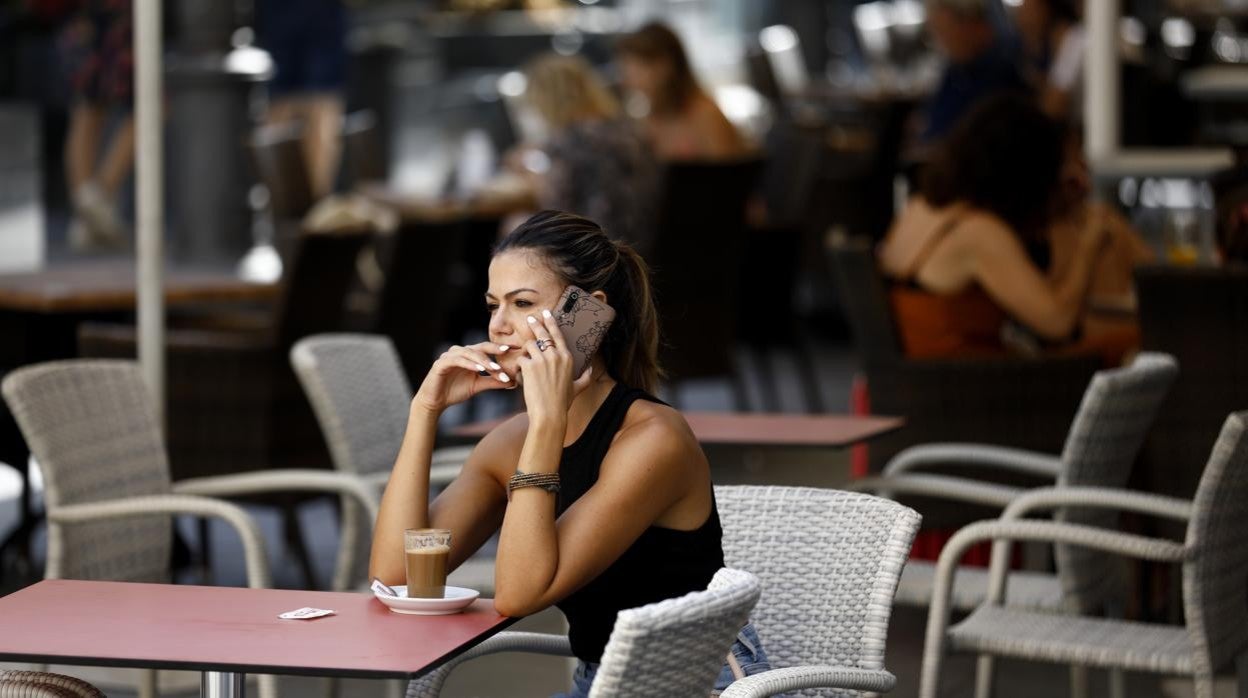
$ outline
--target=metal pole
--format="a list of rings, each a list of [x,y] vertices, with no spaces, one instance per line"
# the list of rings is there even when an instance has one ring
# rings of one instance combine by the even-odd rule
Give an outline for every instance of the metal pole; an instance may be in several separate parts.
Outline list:
[[[1084,85],[1085,153],[1094,170],[1097,164],[1113,158],[1119,152],[1121,101],[1120,78],[1120,63],[1118,53],[1118,41],[1120,14],[1120,0],[1098,0],[1086,4],[1085,15],[1087,37]]]
[[[245,691],[244,674],[232,672],[220,672],[204,671],[201,678],[201,698],[244,698]]]
[[[138,357],[162,423],[164,411],[164,377],[163,214],[163,157],[161,0],[134,0],[135,87],[136,157],[136,188],[138,316]]]

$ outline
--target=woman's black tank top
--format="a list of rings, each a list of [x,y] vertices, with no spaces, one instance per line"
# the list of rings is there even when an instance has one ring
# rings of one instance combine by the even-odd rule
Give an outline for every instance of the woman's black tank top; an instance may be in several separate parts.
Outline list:
[[[589,663],[599,662],[619,611],[644,605],[706,589],[716,571],[723,567],[722,530],[717,510],[712,499],[712,509],[706,521],[697,529],[690,531],[651,526],[604,572],[556,605],[567,617],[571,648],[576,658]],[[577,441],[563,449],[560,468],[561,488],[557,503],[557,514],[561,515],[597,482],[601,464],[632,403],[639,398],[662,403],[643,391],[616,383]]]

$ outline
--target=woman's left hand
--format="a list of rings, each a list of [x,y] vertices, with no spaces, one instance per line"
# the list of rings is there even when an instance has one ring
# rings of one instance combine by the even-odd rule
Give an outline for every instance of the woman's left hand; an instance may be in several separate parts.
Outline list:
[[[520,370],[522,374],[526,408],[531,424],[551,419],[565,420],[573,398],[588,386],[592,378],[592,367],[587,367],[583,375],[574,380],[572,374],[574,361],[555,319],[547,309],[540,314],[527,317],[528,325],[533,337],[522,345],[523,355],[520,360]]]

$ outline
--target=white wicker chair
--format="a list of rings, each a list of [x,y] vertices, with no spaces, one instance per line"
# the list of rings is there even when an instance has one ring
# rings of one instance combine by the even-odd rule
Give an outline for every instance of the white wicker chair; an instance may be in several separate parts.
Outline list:
[[[0,698],[106,698],[105,694],[93,685],[73,677],[53,673],[29,671],[0,670]]]
[[[1158,353],[1143,353],[1128,367],[1096,372],[1090,382],[1070,428],[1061,456],[1057,456],[982,444],[929,444],[908,448],[888,463],[882,476],[854,481],[846,489],[877,492],[884,496],[911,495],[1003,508],[1028,489],[979,481],[966,477],[920,473],[926,467],[955,464],[981,469],[1021,473],[1052,481],[1059,486],[1124,487],[1144,438],[1179,370],[1173,357]],[[1008,601],[1013,605],[1055,611],[1067,609],[1086,611],[1097,609],[1121,591],[1121,571],[1117,561],[1099,553],[1056,545],[1057,575],[1032,571],[1012,572]],[[905,566],[895,602],[902,605],[926,606],[930,600],[935,564],[913,559]],[[983,568],[964,567],[958,570],[951,602],[955,610],[969,611],[985,599],[989,576]],[[1061,511],[1056,516],[1062,521],[1112,527],[1116,514],[1100,511]]]
[[[215,498],[266,492],[299,490],[322,491],[354,497],[367,511],[376,512],[375,497],[355,479],[328,472],[289,470],[200,478],[171,483],[166,452],[150,394],[134,361],[78,360],[46,363],[23,368],[6,375],[0,389],[43,473],[48,525],[47,578],[61,578],[168,583],[174,514],[221,518],[236,530],[242,540],[249,587],[269,587],[270,575],[261,534],[249,515],[238,506]],[[154,690],[154,672],[145,672],[142,693]],[[272,694],[275,685],[267,680],[261,682],[262,693]]]
[[[858,691],[889,691],[896,679],[882,667],[892,596],[920,519],[913,510],[888,500],[863,494],[803,488],[731,486],[715,488],[723,528],[726,565],[755,573],[763,582],[764,595],[752,618],[774,670],[737,680],[723,693],[723,697],[766,696],[808,688],[804,695],[858,695]],[[567,637],[534,633],[504,632],[425,677],[410,684],[406,698],[436,698],[448,675],[462,661],[492,653],[512,651],[570,657]]]
[[[1014,502],[1001,520],[974,523],[958,531],[945,546],[938,563],[927,630],[920,690],[920,698],[936,698],[945,649],[1093,667],[1193,676],[1197,698],[1213,698],[1213,675],[1235,662],[1239,671],[1239,696],[1248,696],[1248,544],[1244,544],[1248,527],[1248,411],[1228,416],[1192,501],[1163,496],[1092,488],[1054,488],[1034,491]],[[959,624],[949,628],[949,595],[954,567],[970,546],[984,540],[1057,542],[1123,556],[1182,565],[1185,627],[1120,620],[1050,614],[1003,603],[1006,546],[996,546],[988,599]],[[1085,508],[1129,512],[1188,521],[1185,543],[1124,533],[1083,523],[1020,520],[1027,512],[1050,507]]]
[[[724,530],[725,564],[755,573],[763,583],[763,597],[751,617],[774,669],[735,681],[724,693],[725,698],[757,698],[808,689],[794,695],[838,696],[890,691],[896,680],[884,667],[884,655],[893,596],[921,517],[911,509],[880,497],[834,490],[789,487],[717,486],[716,497]]]
[[[736,636],[747,621],[760,595],[760,582],[752,573],[726,568],[718,571],[706,590],[619,613],[589,693],[590,698],[650,698],[656,696],[704,696],[709,694]]]
[[[388,479],[405,432],[413,392],[393,343],[386,336],[342,333],[314,335],[294,343],[289,359],[308,397],[327,442],[335,469],[361,478],[380,495]],[[350,558],[340,562],[334,588],[345,589],[367,583],[367,555],[356,557],[353,551],[370,549],[372,521],[362,522],[358,507],[350,500],[342,501],[342,539],[356,541],[356,545],[343,548]],[[493,591],[493,558],[473,557],[452,573],[450,583],[477,589],[489,597]],[[431,486],[445,486],[455,479],[473,447],[438,448],[433,455],[430,477]]]

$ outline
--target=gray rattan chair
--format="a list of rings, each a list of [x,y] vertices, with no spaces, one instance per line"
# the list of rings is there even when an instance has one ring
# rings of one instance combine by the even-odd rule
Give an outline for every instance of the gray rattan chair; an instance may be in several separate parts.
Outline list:
[[[850,482],[848,489],[880,492],[886,495],[915,495],[1003,508],[1027,489],[985,482],[964,477],[916,472],[935,465],[958,464],[989,471],[1022,473],[1055,482],[1059,486],[1124,487],[1147,432],[1178,373],[1175,359],[1164,354],[1147,353],[1139,355],[1129,367],[1098,371],[1088,385],[1060,456],[979,444],[930,444],[908,448],[890,461],[883,476]],[[1092,611],[1121,590],[1121,572],[1115,561],[1103,555],[1059,545],[1055,547],[1057,574],[1021,570],[1012,574],[1009,601],[1014,605],[1038,609]],[[907,564],[896,597],[897,604],[923,606],[929,603],[935,564],[914,559]],[[971,610],[985,599],[988,575],[983,568],[959,568],[951,600],[954,610]],[[1058,510],[1059,520],[1090,525],[1113,526],[1112,513]]]
[[[336,470],[357,476],[378,494],[384,489],[404,436],[413,392],[393,343],[386,336],[361,334],[321,334],[302,339],[293,345],[289,359],[307,395],[326,440]],[[434,451],[430,476],[431,486],[445,486],[455,479],[472,447],[449,447]],[[474,588],[489,596],[493,588],[493,559],[473,558],[452,573],[450,583]],[[357,541],[350,551],[370,549],[371,521],[362,526],[360,510],[351,499],[345,499],[342,508],[343,539]],[[335,588],[347,589],[366,581],[367,556],[351,556],[338,571],[348,576],[335,578]]]
[[[355,479],[328,472],[288,470],[190,479],[171,484],[166,452],[151,397],[135,362],[111,360],[77,360],[46,363],[23,368],[6,375],[0,389],[44,475],[48,528],[47,578],[61,578],[168,583],[174,514],[221,518],[235,529],[242,539],[249,587],[269,587],[270,577],[261,534],[245,510],[212,497],[290,490],[323,491],[356,498],[375,518],[376,498]],[[151,688],[151,674],[145,677],[145,691]]]
[[[1196,698],[1212,698],[1214,673],[1237,664],[1240,696],[1248,696],[1248,547],[1243,542],[1248,530],[1248,411],[1228,416],[1202,475],[1194,500],[1100,488],[1055,488],[1036,490],[1013,502],[1001,520],[974,523],[960,530],[944,547],[938,565],[926,636],[920,693],[921,698],[937,698],[944,649],[1092,667],[1193,676]],[[959,624],[949,628],[949,591],[955,565],[970,546],[985,540],[1061,543],[1139,559],[1182,564],[1185,627],[1079,616],[1073,617],[1017,608],[1001,601],[1007,580],[1004,564],[1006,545],[994,551],[994,567],[988,599]],[[1020,517],[1039,508],[1074,507],[1130,512],[1188,522],[1185,543],[1107,530],[1088,523],[1024,521]]]
[[[896,680],[883,666],[893,596],[921,517],[908,507],[874,496],[834,490],[786,487],[723,486],[715,488],[723,529],[725,564],[757,574],[765,591],[751,618],[758,630],[773,669],[734,682],[724,693],[725,698],[755,698],[808,688],[802,695],[858,695],[858,691],[889,692]]]
[[[105,694],[93,685],[73,677],[53,673],[28,671],[1,670],[0,675],[0,698],[106,698]]]
[[[718,571],[706,591],[690,593],[682,597],[619,612],[589,694],[591,698],[650,698],[656,696],[700,696],[709,694],[735,638],[747,621],[760,596],[760,581],[750,572],[726,568]]]
[[[726,697],[763,696],[806,688],[824,688],[809,695],[858,695],[857,691],[889,691],[895,683],[893,675],[883,669],[884,650],[892,596],[920,519],[913,510],[888,500],[863,494],[805,488],[740,486],[715,488],[722,523],[726,564],[758,575],[765,592],[752,617],[774,669],[736,681],[722,694]],[[497,635],[464,657],[507,651],[517,651],[569,657],[571,651],[565,636],[510,632]],[[435,698],[457,660],[409,686],[408,698]]]
[[[704,696],[709,694],[733,642],[759,598],[761,587],[757,576],[747,572],[727,568],[717,571],[707,590],[619,613],[590,692],[591,698],[650,698],[654,696]],[[451,668],[459,663],[490,654],[508,651],[519,651],[560,656],[571,656],[566,637],[537,633],[505,632],[487,640],[426,677],[408,685],[407,698],[437,697]]]

